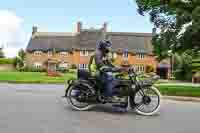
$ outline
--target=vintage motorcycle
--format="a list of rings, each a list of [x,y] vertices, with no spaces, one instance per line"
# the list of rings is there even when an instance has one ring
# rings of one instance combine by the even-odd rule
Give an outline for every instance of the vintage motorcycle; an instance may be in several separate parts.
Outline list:
[[[113,96],[118,98],[113,98],[113,100],[105,100],[105,98],[103,95],[103,86],[104,86],[100,79],[96,76],[91,76],[91,75],[88,71],[84,70],[78,70],[78,78],[75,80],[70,80],[67,82],[68,86],[66,89],[65,96],[63,97],[66,97],[69,105],[74,109],[79,111],[83,111],[88,110],[95,106],[95,105],[100,104],[110,103],[114,105],[115,104],[127,101],[127,108],[131,109],[135,109],[136,113],[140,114],[141,115],[147,115],[145,116],[153,115],[158,112],[161,104],[161,95],[158,89],[153,85],[154,83],[158,78],[158,76],[152,76],[151,79],[146,80],[137,78],[140,76],[134,71],[134,69],[133,68],[129,68],[126,78],[122,75],[124,74],[119,73],[115,75],[115,80],[116,82],[113,89]]]

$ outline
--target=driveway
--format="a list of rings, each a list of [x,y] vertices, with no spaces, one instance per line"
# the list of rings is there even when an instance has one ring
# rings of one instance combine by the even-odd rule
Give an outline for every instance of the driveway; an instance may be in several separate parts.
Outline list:
[[[84,112],[74,111],[67,105],[66,100],[61,98],[62,95],[64,95],[64,86],[62,85],[17,84],[4,84],[0,83],[0,133],[200,133],[200,103],[183,102],[167,101],[163,101],[163,105],[160,111],[157,115],[148,117],[144,116],[137,115],[133,112],[129,112],[124,114],[117,113],[113,113],[110,106],[99,106],[94,108],[93,110]]]

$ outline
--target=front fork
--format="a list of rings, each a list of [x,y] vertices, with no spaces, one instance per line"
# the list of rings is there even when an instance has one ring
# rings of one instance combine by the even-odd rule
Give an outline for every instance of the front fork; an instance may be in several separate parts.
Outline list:
[[[139,92],[141,96],[144,96],[145,95],[142,88],[137,84],[133,85],[135,86],[131,86],[131,91],[129,96],[129,100],[130,106],[133,110],[137,105],[135,102],[135,97],[137,92]]]

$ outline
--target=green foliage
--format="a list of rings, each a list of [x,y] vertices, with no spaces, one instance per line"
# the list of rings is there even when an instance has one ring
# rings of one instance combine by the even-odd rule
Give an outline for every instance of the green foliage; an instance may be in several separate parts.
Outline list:
[[[74,64],[72,64],[71,67],[71,69],[77,69],[77,66]]]
[[[68,73],[77,73],[77,69],[69,69]]]
[[[200,56],[198,56],[194,57],[194,59],[192,61],[192,72],[199,72],[200,70]]]
[[[0,72],[0,81],[2,82],[6,82],[23,83],[61,83],[63,84],[65,80],[71,79],[75,79],[76,77],[76,75],[75,74],[67,73],[63,75],[60,77],[48,77],[46,73],[47,72]]]
[[[13,64],[14,60],[10,58],[0,58],[0,64]]]
[[[26,67],[25,66],[24,62],[26,53],[25,52],[23,49],[20,49],[18,53],[18,56],[14,58],[14,63],[13,63],[15,67],[19,70],[23,69],[21,70],[25,69],[22,67]]]
[[[172,49],[172,53],[179,52],[183,52],[188,49],[198,49],[200,48],[199,41],[200,43],[199,37],[199,33],[200,15],[199,17],[200,11],[200,4],[199,0],[188,0],[187,2],[180,0],[173,0],[169,1],[165,0],[159,1],[161,0],[136,0],[136,1],[138,5],[138,11],[141,15],[145,15],[145,13],[148,13],[150,17],[150,21],[153,23],[156,28],[160,29],[161,32],[154,37],[153,42],[154,47],[154,51],[158,57],[159,61],[160,60],[168,56],[167,51]],[[195,24],[192,23],[194,22]]]
[[[23,59],[25,59],[25,55],[26,55],[25,51],[22,49],[20,49],[18,53],[18,56]]]
[[[64,73],[69,72],[69,70],[67,68],[59,67],[58,66],[57,71]]]
[[[153,66],[151,65],[147,65],[146,68],[146,73],[150,73],[155,71]]]
[[[177,80],[186,80],[191,81],[192,77],[192,57],[190,51],[186,51],[186,52],[179,54],[178,53],[174,54],[174,67],[173,65],[174,71],[174,75]]]
[[[21,67],[23,68],[18,68],[18,71],[23,72],[46,72],[46,69],[33,67]]]
[[[184,86],[176,85],[178,86],[174,85],[159,85],[158,87],[162,95],[177,96],[181,96],[196,97],[200,97],[200,90],[198,86],[197,87],[193,86]]]
[[[154,47],[154,52],[160,62],[163,59],[173,56],[175,59],[174,69],[175,75],[177,79],[186,80],[191,79],[192,71],[199,71],[200,69],[196,63],[192,65],[191,61],[200,49],[200,37],[199,39],[200,33],[200,0],[143,0],[135,0],[138,6],[138,10],[139,14],[143,15],[147,14],[150,16],[150,20],[154,25],[155,28],[159,29],[160,32],[155,35],[152,40],[152,43]],[[171,53],[168,52],[171,51]]]
[[[0,48],[0,58],[4,58],[5,56],[4,55],[3,48]]]

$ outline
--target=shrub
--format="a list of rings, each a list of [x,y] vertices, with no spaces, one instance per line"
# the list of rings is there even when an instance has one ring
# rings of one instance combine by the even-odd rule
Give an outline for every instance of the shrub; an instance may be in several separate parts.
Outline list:
[[[47,76],[54,77],[59,77],[63,75],[57,72],[53,72],[49,71],[47,72]]]
[[[68,72],[73,74],[74,73],[78,72],[77,71],[77,69],[69,69]]]
[[[67,68],[59,67],[58,66],[57,71],[64,73],[68,72],[69,70]]]
[[[0,64],[13,64],[14,61],[12,60],[14,59],[8,58],[0,58]]]
[[[74,64],[72,64],[71,67],[71,69],[77,69],[77,66]]]
[[[23,72],[46,72],[46,69],[42,68],[30,67],[26,67],[28,66],[21,68],[18,69],[18,71]]]
[[[150,73],[155,71],[153,66],[151,65],[147,65],[146,68],[146,73]]]

